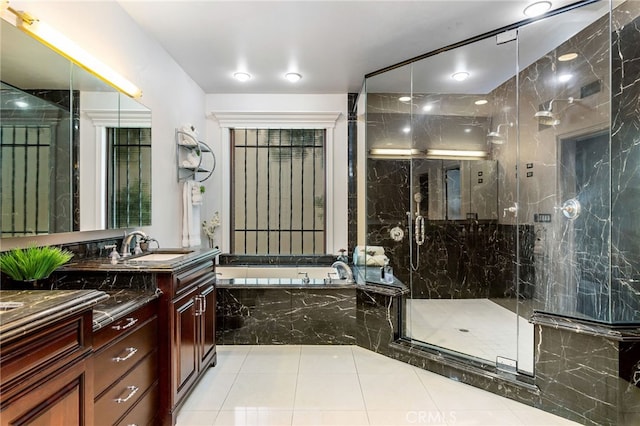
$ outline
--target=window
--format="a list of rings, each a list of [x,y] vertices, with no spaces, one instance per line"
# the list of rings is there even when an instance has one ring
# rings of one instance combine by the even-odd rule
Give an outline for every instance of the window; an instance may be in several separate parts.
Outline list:
[[[55,173],[54,165],[55,158],[51,158],[50,154],[52,150],[52,130],[50,126],[3,124],[0,128],[1,191],[2,219],[2,237],[45,234],[50,233],[50,204],[54,214],[58,204],[51,203],[51,187],[50,174]],[[69,200],[70,192],[67,185],[67,191],[59,193],[59,198]],[[65,182],[70,181],[60,176],[56,181]],[[62,208],[68,205],[59,203]],[[71,231],[69,226],[64,231]]]
[[[108,218],[109,228],[119,228],[139,226],[147,226],[151,224],[151,128],[114,128],[108,127],[106,130],[109,156],[108,161]]]
[[[237,254],[316,254],[325,253],[325,129],[240,129],[231,129],[232,177],[231,189],[232,197],[232,232],[231,250]]]

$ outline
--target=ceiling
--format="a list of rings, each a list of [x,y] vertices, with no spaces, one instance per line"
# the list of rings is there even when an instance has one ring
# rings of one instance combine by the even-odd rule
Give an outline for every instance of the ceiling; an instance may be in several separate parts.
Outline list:
[[[158,1],[118,0],[122,7],[144,31],[157,40],[206,93],[338,93],[359,92],[366,74],[433,50],[525,19],[523,9],[535,0],[405,0],[386,1],[308,0],[286,1],[203,0]],[[253,77],[243,84],[232,77],[235,71],[249,72]],[[285,72],[296,72],[304,76],[298,83],[291,83],[284,78]],[[570,0],[553,0],[553,9],[576,2]],[[489,55],[477,55],[490,62]]]

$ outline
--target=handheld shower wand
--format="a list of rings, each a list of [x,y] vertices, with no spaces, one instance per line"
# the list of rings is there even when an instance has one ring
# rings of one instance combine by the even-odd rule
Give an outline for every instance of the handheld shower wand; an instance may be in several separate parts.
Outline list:
[[[420,204],[423,199],[422,193],[418,192],[414,195],[414,199],[416,203],[416,207],[415,216],[416,214],[415,223],[415,229],[414,231],[416,244],[420,246],[424,244],[425,240],[425,224],[424,217],[420,213]]]

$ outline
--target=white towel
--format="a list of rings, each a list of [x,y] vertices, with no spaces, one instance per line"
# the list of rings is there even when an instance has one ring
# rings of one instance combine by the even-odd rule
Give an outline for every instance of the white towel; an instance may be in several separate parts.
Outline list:
[[[383,256],[385,255],[385,251],[384,247],[380,246],[356,246],[354,250],[353,259],[353,263],[356,265],[370,265],[369,260],[372,257]],[[382,258],[378,258],[377,261]]]
[[[383,266],[389,263],[389,258],[385,255],[377,255],[371,256],[367,255],[366,258],[366,265],[369,266]]]
[[[198,205],[202,204],[203,199],[201,191],[201,187],[200,185],[196,183],[195,185],[192,185],[191,190],[191,201],[193,205]]]
[[[194,187],[197,187],[199,192],[199,183],[191,180],[189,180],[184,182],[183,191],[183,212],[182,235],[182,247],[189,247],[200,246],[201,242],[200,235],[200,205],[194,205],[193,198],[193,191]]]

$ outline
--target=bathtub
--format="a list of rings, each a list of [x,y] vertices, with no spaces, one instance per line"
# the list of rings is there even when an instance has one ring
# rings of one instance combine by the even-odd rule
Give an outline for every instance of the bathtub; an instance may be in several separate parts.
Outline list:
[[[248,266],[216,266],[215,270],[217,279],[224,283],[238,285],[336,285],[345,284],[343,280],[338,279],[339,275],[337,269],[329,266],[264,266],[260,265],[256,266]],[[304,282],[305,277],[309,277],[309,283]],[[327,279],[331,277],[331,282]]]

